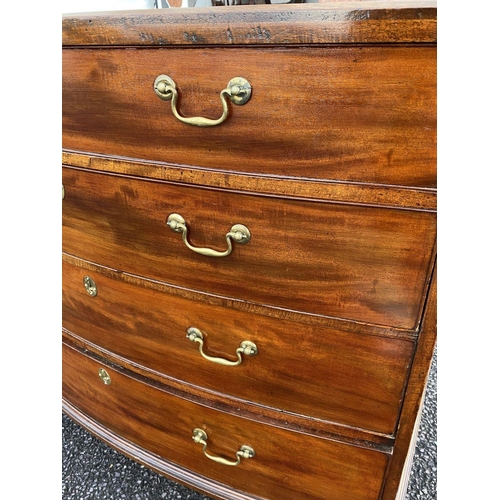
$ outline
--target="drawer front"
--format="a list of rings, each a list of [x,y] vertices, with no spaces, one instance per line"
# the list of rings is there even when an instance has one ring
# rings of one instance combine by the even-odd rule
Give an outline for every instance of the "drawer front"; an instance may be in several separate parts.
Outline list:
[[[309,313],[411,329],[418,324],[435,239],[436,217],[432,213],[392,210],[270,198],[211,190],[65,168],[63,174],[65,193],[63,204],[63,251],[105,266],[201,291]],[[228,250],[225,235],[234,224],[243,224],[250,230],[251,240],[243,245],[234,243],[232,253],[225,257],[202,256],[185,246],[179,233],[173,232],[165,222],[172,212],[185,217],[188,230],[187,241],[196,248],[210,247],[220,251]]]
[[[174,378],[234,397],[297,414],[315,417],[379,433],[393,434],[398,416],[413,349],[413,342],[344,332],[331,328],[298,323],[190,300],[168,292],[128,283],[99,272],[96,266],[93,271],[63,262],[63,327],[82,338],[143,366]],[[187,339],[187,329],[196,327],[203,335],[202,351],[206,356],[237,362],[236,350],[243,341],[252,341],[257,347],[257,354],[253,356],[242,355],[241,365],[224,366],[201,356],[198,344]],[[90,276],[96,284],[98,292],[93,298],[85,291],[84,276]]]
[[[436,187],[436,48],[429,46],[365,46],[361,47],[269,48],[201,48],[63,49],[63,145],[65,149],[242,172],[411,186]],[[249,81],[253,90],[250,100],[240,107],[229,102],[229,118],[220,125],[204,128],[184,124],[174,117],[170,101],[163,101],[153,92],[154,80],[161,74],[166,74],[174,80],[179,93],[178,112],[187,118],[198,116],[217,119],[223,115],[220,93],[234,77],[243,77]]]
[[[111,431],[149,452],[204,476],[260,497],[263,493],[268,500],[287,498],[306,500],[340,498],[344,500],[378,500],[388,456],[378,451],[331,441],[273,427],[227,414],[174,396],[131,378],[123,373],[110,369],[68,347],[63,344],[63,397],[87,415]],[[208,436],[206,453],[234,461],[236,452],[242,445],[249,445],[255,452],[255,457],[243,459],[237,467],[216,463],[204,456],[202,445],[194,442],[192,436],[195,428],[202,428]],[[99,368],[105,368],[112,382],[106,386],[99,377]]]

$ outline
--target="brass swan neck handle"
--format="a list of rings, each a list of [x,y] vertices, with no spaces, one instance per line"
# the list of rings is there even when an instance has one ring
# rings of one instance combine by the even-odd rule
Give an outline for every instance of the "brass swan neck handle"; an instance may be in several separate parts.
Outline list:
[[[208,435],[204,430],[199,428],[194,428],[192,438],[194,442],[203,446],[203,452],[205,456],[211,460],[216,462],[220,464],[231,466],[236,466],[240,464],[242,458],[247,459],[255,457],[255,451],[251,446],[247,445],[242,445],[236,453],[236,460],[232,461],[225,458],[212,455],[207,452],[208,440]]]
[[[203,352],[204,340],[203,333],[198,329],[194,327],[188,328],[186,337],[191,341],[199,344],[199,352],[203,358],[214,363],[225,366],[237,366],[241,364],[243,360],[242,355],[243,354],[247,356],[255,356],[258,352],[257,346],[253,342],[246,340],[241,342],[239,347],[236,349],[237,361],[231,361],[223,358],[210,356]]]
[[[222,115],[217,119],[211,119],[203,117],[184,117],[177,112],[178,93],[175,82],[168,75],[160,75],[155,79],[154,86],[154,90],[158,97],[163,100],[170,100],[172,112],[177,119],[182,122],[191,125],[202,127],[207,127],[219,125],[226,120],[229,114],[229,110],[227,100],[228,98],[233,104],[240,105],[246,104],[251,96],[251,85],[247,80],[241,77],[236,77],[230,80],[226,88],[220,92],[220,97],[223,109]]]
[[[189,243],[187,236],[188,230],[187,225],[184,219],[181,215],[173,213],[168,216],[167,223],[171,230],[178,233],[181,233],[182,239],[187,248],[201,255],[212,257],[224,257],[230,255],[233,248],[232,241],[239,244],[247,244],[251,237],[250,232],[246,226],[239,224],[233,225],[230,230],[225,236],[228,247],[225,251],[219,251],[209,248],[199,247],[195,247]]]

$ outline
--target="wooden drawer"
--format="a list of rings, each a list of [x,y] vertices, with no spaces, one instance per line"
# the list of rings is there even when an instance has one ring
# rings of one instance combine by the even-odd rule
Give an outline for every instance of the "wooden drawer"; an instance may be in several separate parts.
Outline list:
[[[66,261],[63,265],[63,327],[80,337],[102,348],[157,372],[230,396],[296,414],[300,414],[389,435],[394,434],[413,350],[413,341],[344,332],[333,328],[305,324],[266,316],[207,303],[201,295],[198,301],[188,300],[165,287],[160,291],[151,283],[132,284],[121,280],[120,274],[94,266],[85,267]],[[254,357],[243,355],[239,366],[222,366],[202,357],[197,343],[192,343],[187,337],[187,329],[194,326],[203,333],[203,352],[210,356],[237,362],[236,350],[242,341],[253,341],[259,350]],[[90,276],[97,285],[98,293],[94,298],[86,292],[83,282],[85,276]]]
[[[66,193],[63,203],[63,251],[111,268],[222,296],[315,314],[410,329],[418,326],[432,258],[437,217],[432,213],[280,199],[192,187],[66,168],[62,174]],[[228,249],[224,236],[234,224],[244,224],[251,231],[251,240],[245,245],[234,244],[232,253],[222,259],[197,254],[185,246],[179,233],[172,232],[165,222],[171,213],[178,213],[187,220],[189,242],[196,247],[210,247],[220,250]]]
[[[268,47],[252,47],[93,49],[66,48],[63,52],[63,149],[74,150],[241,172],[410,186],[436,187],[436,54],[434,46]],[[222,105],[219,94],[233,77],[244,77],[251,83],[253,91],[250,101],[240,107],[230,103],[230,117],[219,126],[204,128],[183,124],[173,116],[170,102],[161,100],[153,90],[154,81],[159,74],[166,74],[174,80],[179,92],[179,113],[185,117],[200,116],[216,119],[222,115]]]
[[[278,428],[238,417],[180,398],[141,382],[121,372],[103,365],[63,344],[63,397],[108,430],[120,437],[117,443],[132,442],[138,455],[144,459],[150,456],[157,462],[165,459],[196,473],[252,495],[252,498],[308,500],[340,498],[344,500],[378,500],[389,455],[375,450],[346,444]],[[214,462],[203,455],[203,446],[192,441],[193,431],[196,427],[203,429],[208,437],[207,453],[235,461],[235,454],[242,444],[251,446],[255,452],[254,458],[244,459],[235,467]],[[99,368],[104,368],[110,377],[111,385],[104,385],[99,376]],[[243,494],[237,498],[251,498]]]

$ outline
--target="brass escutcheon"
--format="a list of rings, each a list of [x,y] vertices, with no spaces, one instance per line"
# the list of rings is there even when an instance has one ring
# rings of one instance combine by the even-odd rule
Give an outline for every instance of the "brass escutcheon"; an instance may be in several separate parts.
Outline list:
[[[97,289],[96,285],[94,281],[91,277],[87,276],[85,276],[83,280],[85,288],[88,294],[93,297],[97,295]]]
[[[111,383],[111,379],[109,375],[105,369],[101,368],[99,370],[99,376],[104,384],[106,385],[110,385]]]

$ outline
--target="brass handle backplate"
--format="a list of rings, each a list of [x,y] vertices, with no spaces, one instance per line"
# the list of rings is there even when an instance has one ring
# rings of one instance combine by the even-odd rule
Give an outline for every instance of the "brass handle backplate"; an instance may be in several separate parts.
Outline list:
[[[188,231],[186,223],[183,217],[178,214],[173,213],[168,216],[167,223],[171,230],[175,232],[181,233],[184,244],[191,250],[201,255],[213,257],[224,257],[229,255],[232,251],[232,241],[241,244],[247,244],[251,237],[250,232],[246,226],[239,224],[233,225],[230,230],[225,236],[228,246],[227,250],[223,251],[218,251],[208,248],[193,247],[187,240],[187,233]]]
[[[186,337],[190,340],[199,344],[199,351],[203,358],[214,363],[226,366],[239,366],[242,362],[242,354],[249,356],[256,356],[258,352],[257,345],[250,341],[242,341],[239,348],[236,349],[237,361],[232,361],[222,358],[209,356],[203,352],[204,339],[203,334],[200,330],[194,327],[190,327],[187,331]]]
[[[232,466],[236,466],[240,464],[242,458],[251,458],[255,457],[255,452],[251,446],[246,445],[242,445],[236,453],[236,461],[229,460],[222,457],[215,456],[210,454],[206,451],[207,445],[208,436],[204,430],[197,428],[193,429],[193,434],[192,438],[195,442],[203,445],[203,452],[206,457],[218,463],[225,465]]]
[[[226,96],[233,104],[240,105],[246,104],[251,96],[251,85],[247,80],[241,77],[236,77],[230,80],[226,88],[219,93],[223,108],[223,112],[220,118],[216,119],[210,119],[203,117],[184,117],[179,114],[177,110],[178,93],[175,82],[168,75],[160,75],[155,79],[154,86],[154,90],[157,96],[163,100],[171,100],[171,106],[172,112],[177,119],[186,124],[202,127],[206,127],[218,125],[227,119],[229,112]]]

